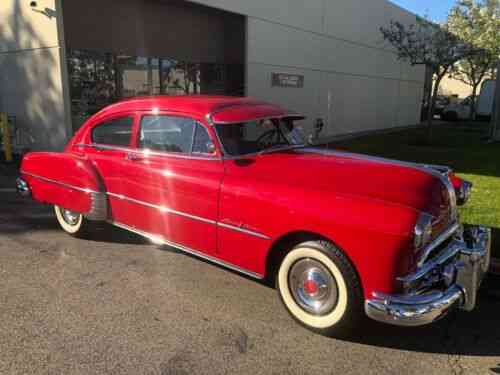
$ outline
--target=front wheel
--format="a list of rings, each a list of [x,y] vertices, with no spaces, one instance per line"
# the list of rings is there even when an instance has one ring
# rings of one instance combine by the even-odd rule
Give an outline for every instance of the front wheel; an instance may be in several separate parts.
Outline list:
[[[62,229],[69,234],[75,237],[82,238],[88,237],[90,226],[89,222],[82,214],[71,211],[63,208],[56,205],[54,208],[57,220]]]
[[[321,334],[331,336],[344,336],[352,333],[363,316],[363,293],[357,274],[349,261],[343,253],[332,244],[326,241],[314,241],[300,244],[291,250],[285,257],[281,263],[276,281],[279,294],[282,301],[289,313],[300,323],[310,329]]]

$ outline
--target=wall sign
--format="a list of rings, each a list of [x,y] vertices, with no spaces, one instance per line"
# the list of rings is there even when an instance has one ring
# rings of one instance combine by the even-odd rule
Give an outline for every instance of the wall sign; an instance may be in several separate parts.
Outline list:
[[[304,88],[304,76],[302,75],[283,73],[272,73],[272,87],[296,88]]]

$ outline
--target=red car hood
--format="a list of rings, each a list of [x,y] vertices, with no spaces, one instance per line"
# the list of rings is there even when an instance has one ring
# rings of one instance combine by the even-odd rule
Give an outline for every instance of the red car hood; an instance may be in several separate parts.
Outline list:
[[[321,149],[306,148],[290,151],[264,154],[255,160],[254,171],[259,174],[259,178],[272,179],[287,183],[302,184],[310,188],[323,189],[347,196],[361,196],[404,206],[434,215],[444,225],[448,222],[450,205],[447,188],[438,176],[430,172],[400,162],[373,158],[366,156]]]

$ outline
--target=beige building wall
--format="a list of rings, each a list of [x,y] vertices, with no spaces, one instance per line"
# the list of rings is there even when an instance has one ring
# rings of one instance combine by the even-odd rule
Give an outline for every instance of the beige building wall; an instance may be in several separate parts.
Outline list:
[[[458,95],[459,98],[463,99],[471,95],[472,95],[472,87],[458,80],[452,79],[448,77],[444,77],[441,83],[439,90],[440,94],[447,96]]]
[[[194,2],[248,15],[247,91],[249,95],[279,103],[301,112],[309,117],[304,126],[311,132],[315,118],[322,117],[327,124],[323,137],[416,124],[419,122],[424,82],[424,69],[398,61],[396,56],[382,40],[379,28],[394,18],[406,24],[415,23],[416,16],[384,0],[253,0],[198,0]],[[304,88],[283,88],[271,87],[271,75],[274,72],[304,75]]]
[[[248,95],[275,102],[304,113],[309,118],[303,125],[310,132],[316,117],[322,117],[327,122],[323,137],[416,124],[419,120],[424,81],[424,70],[420,67],[413,68],[397,60],[396,56],[381,38],[379,27],[395,19],[407,24],[415,22],[415,16],[385,0],[197,0],[192,2],[247,15],[247,49],[246,53],[247,75],[246,89]],[[61,0],[38,0],[36,9],[30,8],[30,1],[18,0],[2,0],[0,8],[0,110],[16,116],[18,125],[32,132],[37,148],[60,149],[71,134],[70,108],[63,36]],[[271,87],[272,72],[300,74],[304,76],[304,88],[285,88]]]
[[[30,1],[18,0],[2,0],[0,7],[0,111],[5,112],[10,116],[15,116],[16,125],[25,131],[23,138],[27,146],[36,149],[61,149],[69,137],[68,120],[69,113],[65,110],[65,98],[63,87],[60,40],[58,31],[61,14],[57,5],[57,0],[37,0],[38,6],[35,10],[30,7]],[[29,140],[30,136],[36,142],[31,146]]]

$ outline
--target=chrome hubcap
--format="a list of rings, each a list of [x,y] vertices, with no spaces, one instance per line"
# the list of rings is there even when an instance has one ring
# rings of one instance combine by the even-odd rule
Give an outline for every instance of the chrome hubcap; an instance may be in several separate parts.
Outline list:
[[[61,207],[61,214],[63,218],[66,223],[73,226],[77,224],[80,216],[80,214],[73,212],[69,210],[63,209]]]
[[[338,295],[337,283],[327,268],[321,263],[310,258],[297,261],[292,267],[289,272],[289,284],[290,290],[295,301],[301,308],[310,313],[316,315],[323,315],[327,314],[333,310],[337,303]]]

